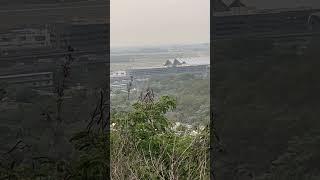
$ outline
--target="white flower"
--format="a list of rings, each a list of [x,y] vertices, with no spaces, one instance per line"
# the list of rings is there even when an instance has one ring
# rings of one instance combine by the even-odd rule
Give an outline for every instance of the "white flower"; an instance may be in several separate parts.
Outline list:
[[[190,135],[194,136],[200,134],[196,131],[194,130],[190,132]]]

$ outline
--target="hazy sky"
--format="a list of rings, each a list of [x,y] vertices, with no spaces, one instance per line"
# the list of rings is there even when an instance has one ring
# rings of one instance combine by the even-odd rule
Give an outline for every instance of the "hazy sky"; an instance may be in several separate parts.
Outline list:
[[[210,6],[210,0],[111,0],[111,16],[110,20],[111,30],[111,46],[134,46],[155,45],[200,43],[209,42]]]

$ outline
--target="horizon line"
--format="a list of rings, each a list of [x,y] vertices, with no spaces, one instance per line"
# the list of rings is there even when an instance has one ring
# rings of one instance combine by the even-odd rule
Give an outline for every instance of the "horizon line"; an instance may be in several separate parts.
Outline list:
[[[110,43],[110,49],[115,48],[137,48],[156,47],[173,46],[189,45],[204,44],[210,44],[210,42],[196,42],[192,43],[178,43],[162,44],[153,44],[137,45],[111,45]]]

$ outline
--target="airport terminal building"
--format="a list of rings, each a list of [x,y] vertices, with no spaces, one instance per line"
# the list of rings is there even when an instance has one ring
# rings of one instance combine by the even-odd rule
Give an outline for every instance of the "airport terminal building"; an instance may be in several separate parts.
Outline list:
[[[211,67],[207,64],[199,65],[189,65],[185,63],[181,62],[176,59],[172,62],[168,60],[163,67],[143,68],[131,69],[127,70],[127,74],[128,76],[132,76],[134,78],[140,78],[151,77],[164,76],[180,74],[186,73],[184,74],[192,74],[196,75],[205,76],[207,75]]]

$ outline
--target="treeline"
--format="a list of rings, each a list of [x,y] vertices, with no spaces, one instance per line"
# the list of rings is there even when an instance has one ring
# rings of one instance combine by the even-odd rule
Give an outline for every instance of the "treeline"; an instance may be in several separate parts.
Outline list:
[[[152,78],[146,82],[142,86],[140,83],[139,87],[144,89],[151,88],[157,96],[160,96],[169,94],[176,98],[177,104],[177,108],[172,112],[168,113],[168,117],[173,120],[178,122],[187,123],[191,125],[209,124],[210,106],[210,77],[200,77],[190,74],[181,74],[179,75],[175,75],[164,77],[156,77]],[[135,99],[139,98],[141,90],[139,90],[135,92],[134,91],[130,92],[130,97],[131,101],[128,101],[127,94],[126,92],[119,93],[111,97],[111,108],[126,111],[129,109],[128,103],[133,104]]]

